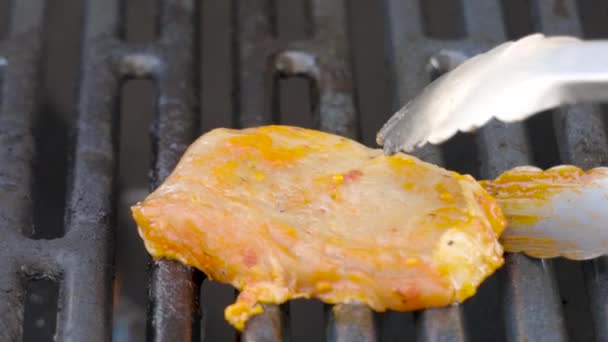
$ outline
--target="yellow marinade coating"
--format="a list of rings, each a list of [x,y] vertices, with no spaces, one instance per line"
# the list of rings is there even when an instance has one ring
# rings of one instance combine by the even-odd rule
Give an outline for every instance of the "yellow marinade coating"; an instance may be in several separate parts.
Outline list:
[[[251,316],[262,312],[261,303],[282,303],[294,298],[317,298],[327,303],[365,303],[376,311],[393,310],[415,310],[460,302],[473,295],[481,282],[503,264],[503,251],[498,239],[505,226],[505,219],[495,200],[474,180],[404,154],[385,156],[380,149],[371,149],[344,137],[309,129],[276,125],[244,129],[216,129],[205,134],[190,146],[170,176],[143,201],[131,208],[147,250],[155,258],[172,258],[201,270],[211,279],[232,285],[241,291],[235,303],[226,309],[226,318],[237,329],[243,329]]]

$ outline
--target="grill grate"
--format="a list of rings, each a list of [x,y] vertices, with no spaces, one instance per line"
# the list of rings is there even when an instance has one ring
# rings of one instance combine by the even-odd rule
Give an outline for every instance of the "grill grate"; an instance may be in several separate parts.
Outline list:
[[[50,240],[34,239],[27,235],[33,226],[34,167],[36,154],[33,134],[40,102],[46,0],[20,0],[12,2],[9,33],[0,47],[0,303],[0,341],[20,340],[23,334],[25,284],[32,279],[49,279],[59,284],[56,341],[111,340],[113,238],[116,172],[118,161],[118,108],[120,88],[126,78],[149,78],[157,88],[152,134],[153,159],[150,186],[155,188],[168,175],[189,143],[199,134],[198,49],[199,2],[192,0],[159,0],[159,37],[154,43],[130,44],[121,39],[123,0],[85,1],[81,74],[66,214],[65,235]],[[364,105],[363,85],[356,81],[353,69],[359,70],[352,42],[352,6],[361,6],[362,1],[334,0],[305,0],[309,14],[308,37],[289,42],[277,32],[277,0],[234,0],[224,7],[232,11],[233,38],[234,118],[216,118],[203,107],[202,123],[235,122],[235,126],[244,127],[294,120],[278,114],[281,80],[294,77],[305,78],[311,87],[311,126],[371,143],[370,135],[388,118],[355,108]],[[533,260],[520,255],[506,255],[507,265],[480,288],[480,293],[464,305],[412,313],[373,314],[367,307],[352,305],[321,306],[320,312],[325,316],[328,341],[356,341],[395,340],[405,335],[425,341],[446,340],[567,340],[573,315],[561,302],[568,269],[583,275],[596,340],[608,340],[606,309],[608,301],[608,270],[606,257],[572,266],[559,261]],[[393,86],[397,105],[416,95],[434,76],[449,69],[449,64],[427,69],[429,58],[441,48],[471,55],[528,31],[539,30],[551,34],[583,34],[582,12],[585,8],[573,0],[539,1],[462,0],[451,3],[450,10],[460,15],[447,17],[435,8],[443,6],[441,1],[385,0],[388,68],[394,75]],[[493,177],[510,167],[537,162],[539,151],[525,123],[505,125],[494,121],[474,135],[461,136],[439,147],[428,146],[416,154],[424,160],[474,173],[478,177]],[[202,274],[171,260],[151,262],[147,336],[153,341],[194,340],[201,339],[199,297]],[[602,113],[597,105],[562,107],[541,123],[553,125],[559,159],[551,162],[572,163],[587,168],[608,164],[608,146]],[[245,341],[278,341],[290,338],[290,306],[267,306],[264,314],[254,317],[240,338]],[[518,22],[528,26],[515,28],[508,25]]]

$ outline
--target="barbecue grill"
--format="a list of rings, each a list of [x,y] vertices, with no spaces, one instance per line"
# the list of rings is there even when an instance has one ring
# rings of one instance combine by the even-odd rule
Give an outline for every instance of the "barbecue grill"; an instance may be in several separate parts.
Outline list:
[[[144,270],[146,258],[138,239],[136,249],[120,247],[133,228],[117,219],[117,214],[139,194],[117,186],[130,170],[147,167],[144,150],[151,149],[150,171],[149,188],[157,187],[170,172],[187,146],[202,132],[218,126],[243,127],[273,123],[314,127],[374,144],[375,133],[390,114],[450,66],[428,64],[429,58],[442,48],[470,55],[533,31],[589,37],[608,37],[608,5],[599,1],[550,0],[371,1],[355,0],[251,0],[67,1],[19,0],[0,2],[1,18],[0,27],[0,164],[0,340],[108,341],[136,340],[144,336],[153,341],[223,340],[266,341],[300,340],[361,341],[421,340],[426,341],[519,341],[608,340],[608,266],[606,258],[580,263],[557,260],[534,260],[521,255],[506,255],[506,265],[480,287],[479,293],[462,305],[410,313],[374,313],[362,305],[324,305],[315,301],[298,300],[281,306],[267,306],[264,314],[254,317],[240,336],[222,323],[223,307],[235,293],[230,288],[207,283],[202,274],[171,260],[150,261],[149,279],[130,286],[148,290],[146,327],[128,323],[137,310],[130,311],[123,289],[137,281],[120,265],[138,257]],[[524,123],[506,124],[493,122],[474,134],[462,134],[440,146],[427,146],[414,154],[421,159],[488,179],[516,165],[533,164],[544,167],[568,162],[584,168],[608,165],[608,144],[601,105],[576,105],[541,114]],[[49,82],[78,74],[74,116],[54,116],[48,107]],[[126,91],[125,82],[134,79],[148,80],[147,96],[154,102],[149,147],[134,133],[147,125],[145,109],[119,105],[139,93]],[[60,27],[63,21],[71,23],[60,32],[77,31],[81,43],[80,68],[57,57],[66,43],[46,26]],[[139,41],[127,32],[151,12],[147,40]],[[48,57],[70,70],[63,74],[49,66]],[[67,172],[61,165],[68,155]],[[70,139],[62,135],[73,127]]]

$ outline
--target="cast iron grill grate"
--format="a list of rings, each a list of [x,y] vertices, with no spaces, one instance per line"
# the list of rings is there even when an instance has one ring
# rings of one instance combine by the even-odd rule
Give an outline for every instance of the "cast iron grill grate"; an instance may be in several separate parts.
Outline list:
[[[120,90],[126,79],[148,79],[155,85],[153,126],[151,134],[152,162],[150,187],[156,187],[168,175],[189,143],[210,125],[243,127],[280,122],[319,128],[373,144],[373,135],[395,107],[415,95],[444,68],[428,69],[429,56],[444,48],[470,55],[531,31],[592,36],[605,31],[606,7],[591,1],[461,0],[446,4],[440,1],[388,0],[370,5],[362,0],[311,0],[289,1],[307,14],[301,16],[305,33],[294,40],[281,35],[279,0],[236,0],[230,1],[158,0],[158,38],[148,43],[133,43],[122,40],[125,2],[119,0],[83,1],[82,52],[76,111],[63,233],[60,237],[42,238],[33,234],[37,155],[35,137],[43,76],[45,14],[50,0],[15,0],[10,7],[8,32],[0,47],[0,307],[0,341],[20,340],[29,335],[26,296],[31,280],[50,280],[57,288],[57,310],[53,332],[57,341],[110,340],[112,333],[112,293],[118,152]],[[607,339],[608,271],[605,258],[583,263],[533,260],[519,255],[508,255],[506,266],[481,287],[478,295],[464,305],[412,313],[375,313],[358,305],[315,306],[326,325],[321,335],[332,341],[389,341],[407,338],[427,341],[528,340]],[[562,108],[524,123],[507,125],[493,122],[475,134],[463,135],[439,147],[428,147],[416,154],[423,159],[480,177],[491,177],[508,168],[525,164],[538,164],[544,167],[567,162],[586,168],[608,164],[608,142],[601,108],[594,104]],[[201,327],[200,288],[205,276],[175,261],[152,261],[150,269],[147,339],[161,341],[207,339],[206,326]],[[199,38],[200,21],[214,15],[204,11],[215,8],[231,11],[230,33],[221,36],[231,38],[229,67],[233,92],[231,117],[220,117],[201,101],[199,69],[209,70],[199,52],[213,45]],[[264,314],[254,317],[240,338],[245,341],[289,341],[295,328],[298,306],[267,306]],[[288,78],[303,80],[309,109],[303,117],[288,116],[286,103],[280,99]],[[359,43],[368,23],[385,24],[385,51],[366,51]],[[585,312],[574,311],[562,300],[578,290],[586,295],[576,296]],[[386,89],[396,96],[380,94],[368,84],[380,84],[387,73],[394,77]],[[387,69],[380,63],[382,55],[388,58]],[[378,102],[395,97],[394,105]],[[361,12],[371,6],[379,12]],[[576,322],[590,318],[586,325]]]

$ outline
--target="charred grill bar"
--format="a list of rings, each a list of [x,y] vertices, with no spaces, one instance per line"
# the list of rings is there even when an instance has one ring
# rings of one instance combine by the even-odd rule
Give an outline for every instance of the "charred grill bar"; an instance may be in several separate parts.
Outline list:
[[[155,79],[159,88],[158,105],[159,117],[156,121],[156,159],[153,179],[163,180],[197,132],[197,111],[194,95],[194,31],[195,1],[162,1],[161,32],[158,42],[150,46],[135,47],[127,46],[119,40],[121,2],[117,1],[87,1],[85,8],[83,57],[77,128],[74,144],[65,236],[51,240],[35,240],[24,237],[19,230],[27,231],[32,225],[32,202],[31,197],[32,169],[35,156],[32,132],[40,82],[41,32],[44,22],[45,0],[13,1],[11,34],[2,46],[2,109],[0,115],[0,204],[1,252],[0,341],[20,340],[23,333],[23,284],[27,278],[50,278],[60,283],[56,336],[58,341],[109,341],[111,334],[112,239],[117,141],[117,103],[121,82],[126,77],[146,77]],[[190,269],[169,261],[159,261],[154,264],[152,272],[151,336],[157,340],[190,339],[192,322],[196,321],[198,286]]]
[[[77,129],[73,142],[64,236],[48,240],[32,238],[34,165],[37,157],[34,140],[35,115],[40,105],[41,62],[44,55],[45,6],[50,2],[42,0],[12,1],[10,32],[0,46],[0,283],[0,341],[21,340],[23,333],[25,284],[32,279],[51,279],[59,284],[56,336],[57,341],[108,341],[111,335],[114,192],[118,149],[118,104],[120,89],[125,79],[144,78],[152,80],[157,88],[156,111],[152,132],[153,161],[151,187],[156,187],[168,175],[187,146],[199,133],[198,69],[205,60],[199,62],[198,45],[199,2],[192,0],[160,0],[159,35],[153,43],[141,45],[126,44],[121,38],[123,0],[85,1],[81,74],[79,88]],[[277,114],[278,79],[295,76],[308,78],[312,86],[313,127],[358,139],[363,129],[356,104],[349,14],[355,0],[309,0],[311,37],[288,43],[276,33],[276,0],[236,0],[232,1],[234,38],[235,121],[238,128],[283,121]],[[484,284],[477,295],[462,306],[426,310],[416,313],[375,315],[369,308],[352,304],[325,307],[326,335],[330,341],[374,341],[385,336],[386,329],[426,341],[448,340],[453,341],[477,340],[496,331],[498,340],[567,340],[567,321],[558,289],[559,262],[534,260],[520,255],[506,255],[506,266]],[[418,93],[434,75],[449,70],[460,56],[472,55],[513,37],[508,28],[507,14],[516,3],[523,4],[533,26],[528,29],[553,34],[583,35],[581,17],[576,1],[483,1],[463,0],[456,3],[458,25],[445,37],[438,37],[428,28],[428,8],[441,1],[385,0],[388,54],[397,106]],[[172,260],[151,263],[147,339],[156,341],[195,340],[199,338],[201,274]],[[571,163],[586,168],[608,164],[608,146],[603,117],[597,105],[580,105],[555,110],[552,121],[561,163]],[[473,158],[466,159],[479,177],[488,178],[514,166],[534,163],[536,150],[525,124],[506,125],[493,122],[476,133],[472,147],[479,153],[479,166]],[[607,340],[608,269],[606,258],[581,263],[596,340]],[[289,339],[290,321],[288,306],[267,306],[265,313],[252,319],[240,338],[246,341],[280,341]],[[428,147],[416,153],[422,159],[450,167],[446,147]],[[443,55],[428,69],[429,59],[441,49],[448,49],[456,59]],[[485,324],[484,316],[497,313],[503,324]]]
[[[12,19],[8,36],[0,47],[1,98],[0,117],[0,194],[0,231],[2,236],[0,246],[0,340],[18,340],[22,334],[23,306],[22,301],[24,290],[22,283],[23,272],[40,274],[40,270],[46,277],[58,277],[60,272],[60,265],[48,258],[49,254],[57,256],[55,246],[40,246],[37,241],[26,239],[22,233],[28,230],[33,224],[33,203],[31,199],[32,168],[34,158],[33,119],[38,103],[37,85],[40,79],[41,55],[41,31],[44,15],[44,2],[36,0],[21,2],[13,8]],[[30,253],[37,247],[45,247],[37,253]],[[27,253],[27,260],[22,258]]]

